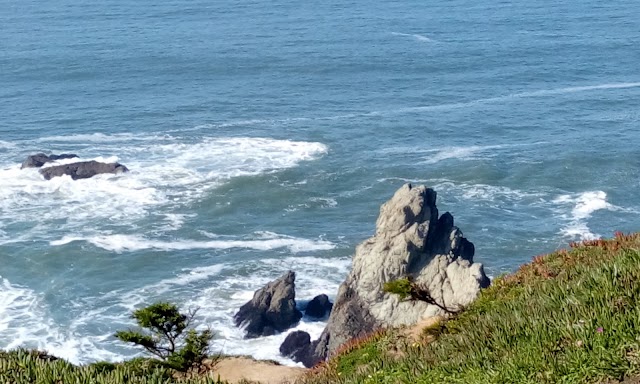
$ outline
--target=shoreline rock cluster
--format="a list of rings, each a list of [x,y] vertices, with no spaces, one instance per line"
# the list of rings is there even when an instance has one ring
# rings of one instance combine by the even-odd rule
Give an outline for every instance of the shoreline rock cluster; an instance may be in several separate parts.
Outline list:
[[[317,300],[330,312],[328,323],[319,339],[312,341],[308,333],[300,331],[290,333],[280,347],[280,353],[310,367],[330,357],[344,343],[354,338],[362,337],[380,328],[412,325],[423,319],[435,316],[446,316],[449,309],[455,311],[469,305],[490,282],[481,264],[473,262],[475,247],[454,224],[453,216],[449,213],[439,214],[436,204],[437,192],[424,186],[413,187],[406,183],[381,208],[374,235],[357,246],[350,273],[340,286],[333,305],[325,295]],[[295,272],[290,272],[256,292],[253,299],[242,307],[235,318],[236,325],[246,327],[247,337],[255,337],[277,331],[281,332],[296,324],[302,316],[295,306]],[[430,293],[437,305],[415,300],[401,300],[398,295],[390,294],[383,290],[384,284],[402,278],[410,278]]]
[[[45,164],[61,160],[74,159],[79,157],[75,154],[47,155],[43,153],[39,153],[34,155],[28,156],[26,160],[21,164],[21,169],[30,168],[40,168],[39,173],[47,180],[57,177],[66,175],[70,176],[73,180],[86,179],[99,174],[117,174],[130,171],[127,167],[119,163],[106,163],[95,161],[80,161],[72,163],[59,165],[55,165],[43,168]]]

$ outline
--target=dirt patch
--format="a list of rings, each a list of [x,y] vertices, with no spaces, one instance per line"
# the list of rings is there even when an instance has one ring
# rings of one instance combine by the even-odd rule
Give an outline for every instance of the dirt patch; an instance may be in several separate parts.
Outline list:
[[[232,383],[237,383],[244,379],[264,384],[280,384],[293,383],[296,379],[308,370],[301,368],[284,366],[273,362],[261,361],[254,360],[246,357],[231,357],[220,360],[216,365],[213,373],[214,377],[220,376],[221,380],[226,380]]]
[[[417,322],[417,323],[406,328],[403,333],[408,339],[414,342],[424,342],[428,343],[433,341],[434,337],[424,330],[434,329],[440,325],[445,319],[441,316],[434,316],[430,317],[424,318]]]
[[[622,381],[613,380],[611,381],[606,381],[601,384],[640,384],[640,377],[638,376],[634,377],[630,377],[626,378]]]

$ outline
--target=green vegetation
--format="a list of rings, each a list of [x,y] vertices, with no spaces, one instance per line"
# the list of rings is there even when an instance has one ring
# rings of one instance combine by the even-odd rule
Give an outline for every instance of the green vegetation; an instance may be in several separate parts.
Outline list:
[[[204,374],[196,376],[182,375],[176,375],[173,370],[153,363],[152,359],[135,359],[128,362],[115,364],[107,363],[98,363],[86,366],[76,366],[60,359],[53,360],[39,352],[23,350],[17,350],[9,352],[0,352],[0,383],[23,384],[39,383],[110,384],[122,384],[126,383],[135,384],[164,384],[173,383],[196,384],[222,384],[213,374]]]
[[[82,384],[165,383],[222,384],[219,378],[214,375],[213,369],[219,356],[213,357],[208,356],[209,346],[212,335],[210,330],[199,332],[191,328],[196,311],[190,311],[186,314],[181,314],[176,306],[168,303],[158,303],[135,311],[132,316],[143,330],[118,331],[115,336],[120,340],[142,346],[153,358],[136,358],[120,363],[99,362],[85,366],[77,366],[42,352],[21,349],[8,352],[0,352],[0,383],[20,384],[25,383],[73,383]]]
[[[142,347],[150,354],[160,359],[162,365],[185,373],[191,369],[199,369],[209,352],[209,343],[213,336],[210,330],[198,332],[190,327],[197,310],[191,310],[186,314],[181,313],[175,305],[163,301],[135,311],[132,316],[140,327],[148,331],[136,330],[118,331],[115,336],[119,339]]]
[[[383,291],[385,292],[399,295],[400,300],[404,300],[408,297],[411,297],[411,295],[413,288],[412,282],[407,278],[402,278],[385,283],[383,287]]]
[[[616,235],[615,239],[572,244],[572,248],[536,258],[513,274],[497,278],[470,307],[446,320],[433,322],[417,333],[399,329],[384,330],[346,344],[335,357],[298,380],[299,384],[352,383],[382,384],[391,383],[615,383],[640,376],[640,235]],[[0,383],[97,383],[112,384],[135,383],[167,383],[220,384],[209,362],[203,359],[211,334],[189,332],[192,314],[182,315],[172,305],[161,303],[133,313],[140,326],[149,331],[119,331],[118,338],[141,346],[156,358],[139,358],[116,364],[103,362],[84,366],[77,366],[37,351],[18,350],[0,353]],[[199,368],[181,372],[186,366]]]
[[[453,308],[447,307],[433,298],[428,288],[425,287],[414,282],[410,276],[388,282],[383,285],[383,291],[385,292],[399,295],[400,300],[404,300],[408,298],[415,300],[423,301],[436,306],[443,310],[447,313],[452,314],[460,312],[461,308]]]
[[[614,383],[640,374],[640,235],[617,235],[615,239],[591,241],[573,245],[571,249],[536,258],[513,274],[497,278],[490,288],[483,291],[476,302],[450,320],[430,327],[422,333],[423,339],[416,342],[400,330],[388,330],[349,344],[334,358],[302,379],[303,384],[328,383],[596,383],[603,382]]]

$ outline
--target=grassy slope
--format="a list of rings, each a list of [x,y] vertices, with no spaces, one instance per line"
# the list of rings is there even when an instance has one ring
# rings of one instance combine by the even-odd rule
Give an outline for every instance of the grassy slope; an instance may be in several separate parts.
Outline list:
[[[347,345],[339,355],[301,380],[302,384],[352,383],[583,383],[622,379],[640,373],[640,234],[626,236],[619,235],[612,240],[574,244],[572,249],[537,258],[513,274],[496,279],[491,288],[485,290],[474,304],[454,319],[425,329],[423,342],[416,342],[403,336],[401,330],[387,330]],[[117,364],[102,363],[78,367],[61,360],[52,361],[37,352],[20,351],[0,352],[0,383],[217,383],[212,372],[193,378],[177,379],[173,373],[163,368],[149,366],[148,361],[140,360]]]
[[[141,384],[189,383],[196,384],[222,384],[214,374],[205,374],[192,378],[178,378],[173,371],[153,364],[154,360],[141,358],[118,364],[104,363],[98,363],[85,366],[76,366],[64,360],[53,358],[41,352],[25,350],[16,350],[8,352],[0,352],[0,383],[22,384],[33,383],[43,383],[60,384],[64,383],[85,384],[118,384],[122,383]]]
[[[574,244],[571,249],[536,258],[511,275],[497,278],[489,289],[483,291],[477,301],[454,319],[425,330],[424,334],[431,342],[414,342],[403,338],[398,330],[388,330],[347,346],[343,352],[303,380],[305,384],[330,383],[594,383],[637,375],[640,371],[640,234],[626,236],[618,234],[615,239]]]

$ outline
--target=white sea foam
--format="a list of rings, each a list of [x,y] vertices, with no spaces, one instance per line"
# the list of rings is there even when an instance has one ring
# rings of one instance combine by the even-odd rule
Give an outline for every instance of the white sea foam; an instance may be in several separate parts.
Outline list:
[[[350,258],[322,258],[310,256],[291,256],[283,258],[260,259],[249,262],[241,261],[231,264],[215,264],[207,266],[180,270],[173,276],[152,284],[133,289],[118,289],[99,298],[111,304],[105,307],[103,302],[100,308],[93,310],[85,310],[80,317],[79,323],[89,323],[91,318],[108,319],[110,324],[115,324],[122,328],[133,324],[127,316],[132,311],[156,300],[165,299],[169,293],[178,294],[181,308],[199,308],[197,323],[204,327],[211,327],[215,332],[216,337],[213,343],[213,350],[229,354],[238,354],[249,355],[261,359],[275,359],[287,365],[296,365],[293,361],[278,355],[279,346],[286,336],[287,332],[273,336],[245,340],[243,331],[233,325],[233,316],[239,307],[251,299],[255,290],[292,268],[296,270],[296,296],[299,304],[321,293],[325,293],[334,298],[339,284],[348,272],[351,262]],[[326,323],[305,317],[293,330],[306,330],[315,339],[319,336]],[[108,360],[120,360],[134,355],[135,351],[119,351],[119,355]],[[104,340],[97,343],[101,348],[112,350],[113,346]],[[277,234],[265,232],[264,237],[272,237]]]
[[[437,191],[441,191],[446,194],[457,195],[466,200],[493,202],[498,200],[503,201],[520,201],[525,200],[529,203],[539,200],[543,203],[547,193],[536,191],[525,191],[511,188],[504,186],[497,186],[478,183],[479,184],[457,183],[447,180],[434,181],[433,188]]]
[[[16,149],[16,145],[14,143],[6,141],[0,140],[0,150]]]
[[[317,208],[333,208],[338,206],[338,202],[334,198],[322,197],[312,197],[307,202],[303,203],[296,204],[292,204],[288,206],[283,210],[286,212],[294,212],[302,209]]]
[[[277,354],[278,348],[289,332],[300,330],[308,331],[313,339],[317,339],[327,322],[304,318],[295,328],[281,334],[253,339],[244,339],[244,332],[233,325],[233,316],[240,306],[252,298],[255,290],[282,274],[289,269],[296,270],[296,298],[298,302],[309,300],[316,295],[326,293],[333,299],[340,283],[348,273],[351,262],[350,258],[321,258],[310,256],[293,256],[280,259],[264,259],[243,267],[254,269],[254,273],[249,276],[230,276],[224,279],[214,279],[209,287],[184,305],[199,307],[203,322],[215,329],[216,339],[213,344],[215,349],[228,354],[247,354],[259,359],[274,359],[286,365],[297,365],[292,361]],[[228,270],[232,270],[234,266],[228,266]]]
[[[239,248],[259,250],[269,250],[281,248],[287,248],[293,253],[334,249],[335,245],[330,242],[321,240],[311,240],[285,236],[277,238],[265,239],[230,240],[214,240],[206,241],[184,240],[169,241],[155,240],[136,235],[116,235],[99,235],[86,237],[66,236],[59,240],[51,241],[50,246],[59,246],[78,241],[85,241],[103,249],[119,253],[143,250],[169,251],[174,250],[209,249],[226,249]]]
[[[20,347],[30,347],[46,351],[54,355],[68,360],[74,363],[86,362],[88,357],[93,360],[112,360],[117,359],[118,355],[98,346],[100,337],[88,336],[80,336],[77,330],[79,323],[74,322],[66,329],[59,328],[50,316],[49,311],[41,296],[29,289],[11,284],[8,280],[0,277],[0,349],[12,349]]]
[[[477,158],[476,155],[480,153],[485,152],[485,156],[491,156],[491,153],[486,153],[495,149],[502,148],[500,145],[484,146],[479,146],[476,145],[472,146],[468,146],[464,147],[460,146],[452,146],[433,150],[434,153],[425,157],[424,163],[429,164],[434,164],[444,160],[452,159],[461,160],[473,160]]]
[[[158,229],[172,230],[179,227],[184,219],[177,211],[183,206],[201,198],[210,190],[219,186],[238,176],[250,176],[295,167],[301,162],[315,159],[327,153],[327,147],[320,143],[245,137],[225,138],[205,138],[195,142],[186,142],[182,139],[165,136],[87,134],[83,135],[52,137],[40,139],[41,143],[49,143],[55,151],[74,152],[77,148],[74,143],[90,142],[92,147],[83,149],[83,160],[120,161],[129,167],[131,172],[118,175],[101,175],[85,180],[72,180],[67,176],[44,180],[36,169],[21,169],[18,163],[1,164],[0,173],[0,223],[26,225],[24,235],[27,240],[46,236],[51,231],[38,231],[33,226],[55,222],[55,228],[85,233],[92,232],[102,224],[135,225],[136,221],[146,217],[152,212],[168,219],[157,223]],[[62,160],[57,164],[72,162],[77,160]]]
[[[334,198],[330,198],[319,197],[315,198],[312,198],[308,199],[312,202],[317,203],[319,203],[322,207],[329,208],[337,207],[338,203]]]
[[[419,34],[411,34],[395,32],[391,32],[391,34],[395,36],[410,37],[420,42],[434,42],[434,40],[426,36]]]
[[[585,240],[598,239],[600,235],[593,233],[588,226],[588,220],[595,211],[603,210],[616,211],[622,209],[613,205],[606,201],[607,195],[604,191],[588,191],[583,193],[573,194],[565,194],[557,197],[552,201],[563,209],[570,208],[570,214],[563,213],[559,216],[564,219],[567,223],[561,230],[561,234],[567,237],[580,240]]]

